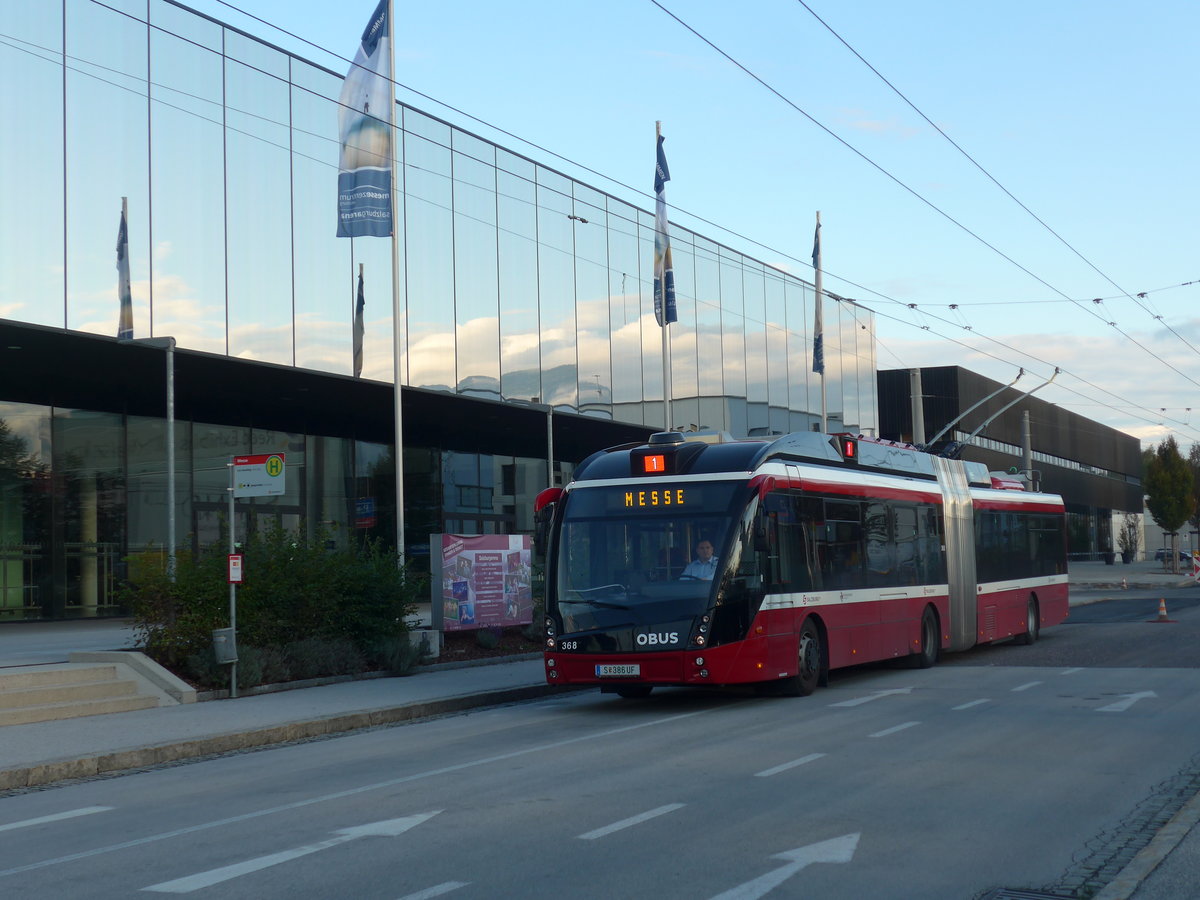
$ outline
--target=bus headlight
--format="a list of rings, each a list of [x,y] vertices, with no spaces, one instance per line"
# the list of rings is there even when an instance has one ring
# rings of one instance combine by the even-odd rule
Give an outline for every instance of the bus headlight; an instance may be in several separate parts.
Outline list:
[[[553,636],[547,638],[546,643],[546,648],[550,650],[554,650],[556,646],[555,640]]]

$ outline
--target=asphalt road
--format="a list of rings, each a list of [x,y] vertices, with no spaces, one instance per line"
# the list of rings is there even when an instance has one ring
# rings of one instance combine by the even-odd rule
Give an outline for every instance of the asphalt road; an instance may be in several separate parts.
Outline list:
[[[436,897],[654,898],[907,898],[967,900],[997,888],[1074,890],[1118,864],[1181,776],[1195,768],[1200,738],[1200,672],[1194,667],[1127,667],[1080,661],[1106,657],[1106,631],[1127,634],[1126,643],[1170,642],[1169,626],[1129,621],[1050,628],[1033,648],[1000,645],[956,656],[929,671],[866,667],[839,674],[831,686],[807,698],[757,698],[749,691],[662,690],[638,702],[590,692],[10,796],[0,800],[0,895],[26,898],[113,897],[175,893],[224,898],[343,897],[413,900]]]

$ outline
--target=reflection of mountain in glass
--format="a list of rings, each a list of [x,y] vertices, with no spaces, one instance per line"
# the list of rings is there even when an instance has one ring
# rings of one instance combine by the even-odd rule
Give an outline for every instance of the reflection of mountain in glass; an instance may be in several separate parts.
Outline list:
[[[341,149],[341,170],[351,170],[363,167],[372,167],[379,168],[388,166],[392,157],[390,128],[386,123],[376,117],[363,114],[346,130],[346,137]]]

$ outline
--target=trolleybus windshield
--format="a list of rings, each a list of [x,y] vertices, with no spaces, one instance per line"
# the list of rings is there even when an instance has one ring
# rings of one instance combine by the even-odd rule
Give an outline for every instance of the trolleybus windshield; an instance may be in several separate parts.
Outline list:
[[[608,628],[661,620],[676,615],[696,615],[703,611],[720,580],[724,562],[720,556],[730,545],[730,535],[740,510],[738,500],[745,497],[745,481],[662,483],[637,482],[634,486],[603,486],[575,488],[566,499],[557,553],[552,600],[562,614],[566,631]],[[694,561],[700,561],[705,548],[697,549],[703,542],[711,545],[715,562],[688,567]]]

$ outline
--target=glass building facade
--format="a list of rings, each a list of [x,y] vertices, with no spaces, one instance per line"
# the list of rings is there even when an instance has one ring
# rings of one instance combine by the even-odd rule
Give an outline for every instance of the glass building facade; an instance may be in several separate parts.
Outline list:
[[[172,335],[184,351],[341,377],[352,375],[355,281],[361,266],[366,286],[362,379],[392,384],[395,357],[402,386],[445,393],[447,415],[463,415],[455,403],[465,397],[549,404],[557,412],[659,429],[663,413],[661,334],[652,312],[653,213],[407,106],[398,105],[399,322],[394,322],[390,241],[335,238],[338,161],[337,106],[342,76],[167,0],[53,0],[35,4],[7,3],[0,43],[0,115],[12,126],[0,149],[0,247],[0,321],[69,333],[115,336],[119,311],[115,246],[122,199],[126,197],[135,338]],[[0,382],[0,619],[107,609],[123,555],[161,541],[163,420],[126,411],[70,408]],[[747,436],[810,429],[820,419],[820,381],[811,371],[813,287],[781,270],[684,228],[671,226],[679,318],[669,331],[673,426]],[[289,497],[253,503],[282,524],[365,521],[360,500],[378,495],[373,528],[385,529],[385,493],[371,486],[393,457],[388,442],[309,426],[291,431],[182,420],[176,433],[178,533],[201,545],[214,535],[224,498],[228,455],[288,448]],[[545,458],[430,445],[405,447],[406,489],[415,470],[424,473],[406,500],[406,544],[420,544],[420,531],[522,530],[531,492],[545,481]],[[876,431],[874,319],[851,302],[824,299],[828,430]]]

